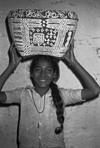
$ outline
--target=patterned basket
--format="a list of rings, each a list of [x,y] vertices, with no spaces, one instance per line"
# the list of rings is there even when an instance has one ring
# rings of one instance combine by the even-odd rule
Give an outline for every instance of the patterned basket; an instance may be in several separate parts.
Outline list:
[[[7,16],[8,24],[10,31],[11,37],[14,42],[16,46],[18,51],[22,57],[25,57],[34,55],[38,54],[49,55],[57,57],[61,57],[64,55],[68,48],[75,34],[76,29],[77,27],[78,17],[75,12],[66,11],[58,10],[44,10],[32,9],[34,10],[26,9],[18,9],[16,10],[11,10]]]

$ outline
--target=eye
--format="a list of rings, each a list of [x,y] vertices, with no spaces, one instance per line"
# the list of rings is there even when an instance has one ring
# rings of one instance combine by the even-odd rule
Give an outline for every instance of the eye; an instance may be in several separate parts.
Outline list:
[[[40,72],[41,70],[41,68],[39,67],[35,67],[34,70],[36,72]]]
[[[47,67],[46,72],[51,73],[53,72],[53,69],[52,68],[48,68]]]

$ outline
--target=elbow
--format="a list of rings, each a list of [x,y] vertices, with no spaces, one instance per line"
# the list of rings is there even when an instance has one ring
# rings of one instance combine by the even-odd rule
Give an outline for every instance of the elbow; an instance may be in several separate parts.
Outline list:
[[[93,92],[94,94],[94,96],[95,98],[99,96],[100,94],[100,88],[99,88]]]
[[[89,101],[96,98],[100,95],[100,89],[94,89],[96,90],[90,89],[83,89],[82,94],[82,96],[83,100],[88,101]]]
[[[6,102],[7,98],[5,92],[0,92],[0,104],[2,104]]]

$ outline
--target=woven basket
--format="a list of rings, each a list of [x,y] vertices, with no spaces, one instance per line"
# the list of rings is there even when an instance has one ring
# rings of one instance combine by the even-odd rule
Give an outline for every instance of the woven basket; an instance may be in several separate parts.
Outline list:
[[[44,10],[32,9],[34,10],[26,9],[18,9],[16,10],[11,10],[8,15],[7,17],[8,23],[9,28],[11,37],[14,42],[16,46],[18,51],[22,57],[25,57],[39,54],[55,56],[56,57],[61,57],[64,55],[68,48],[75,34],[75,33],[77,26],[78,18],[75,12],[66,11],[58,10]]]

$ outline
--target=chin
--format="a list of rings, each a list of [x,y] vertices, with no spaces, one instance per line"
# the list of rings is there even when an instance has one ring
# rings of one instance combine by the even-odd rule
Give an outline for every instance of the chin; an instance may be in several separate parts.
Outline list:
[[[50,85],[45,83],[41,83],[38,85],[42,88],[46,88]]]
[[[47,88],[48,86],[49,85],[41,84],[40,87],[43,88]]]

